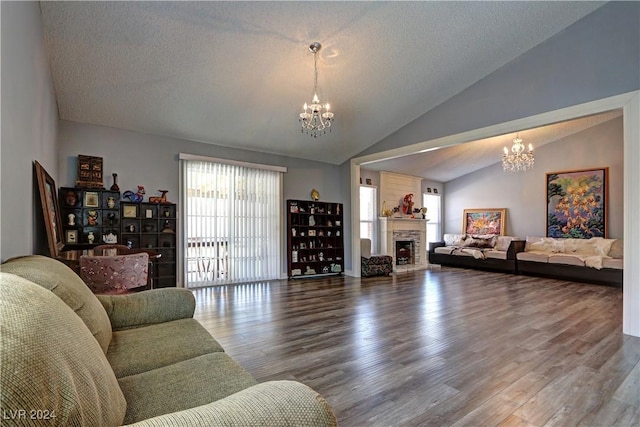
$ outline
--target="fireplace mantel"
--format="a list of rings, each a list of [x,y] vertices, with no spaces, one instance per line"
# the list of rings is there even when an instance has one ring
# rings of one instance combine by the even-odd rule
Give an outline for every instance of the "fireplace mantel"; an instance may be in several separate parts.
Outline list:
[[[394,267],[396,263],[395,254],[395,238],[402,234],[411,233],[416,236],[416,249],[415,266],[423,266],[427,265],[426,229],[427,219],[414,219],[406,217],[389,218],[385,217],[379,217],[380,225],[380,247],[382,254],[392,256]],[[404,241],[404,238],[399,239]]]

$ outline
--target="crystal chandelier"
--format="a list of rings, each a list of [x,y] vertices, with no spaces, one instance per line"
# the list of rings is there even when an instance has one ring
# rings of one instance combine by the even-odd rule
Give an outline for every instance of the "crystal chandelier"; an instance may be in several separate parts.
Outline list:
[[[321,47],[320,42],[314,42],[309,46],[309,50],[314,54],[314,83],[313,98],[311,104],[304,103],[303,108],[303,112],[299,114],[299,121],[301,125],[301,131],[305,132],[315,138],[322,134],[326,133],[326,129],[330,129],[334,116],[333,112],[329,111],[330,107],[329,103],[321,104],[317,95],[317,82],[318,78],[317,61],[317,54]]]
[[[504,171],[511,172],[525,171],[531,169],[534,164],[533,145],[529,144],[528,149],[525,153],[525,147],[522,142],[523,140],[517,135],[513,141],[513,145],[510,151],[505,145],[502,159],[502,163]]]

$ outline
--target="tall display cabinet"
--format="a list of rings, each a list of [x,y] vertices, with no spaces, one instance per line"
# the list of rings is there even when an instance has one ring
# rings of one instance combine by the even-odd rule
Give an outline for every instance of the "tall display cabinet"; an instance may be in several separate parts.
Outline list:
[[[287,200],[287,229],[288,277],[293,278],[341,274],[344,270],[343,217],[343,205],[339,203],[297,200]]]
[[[175,287],[177,283],[176,262],[177,223],[176,214],[176,205],[172,203],[138,203],[121,201],[121,235],[122,243],[132,248],[143,248],[152,250],[160,253],[161,257],[154,262],[151,276],[154,288],[169,287]]]

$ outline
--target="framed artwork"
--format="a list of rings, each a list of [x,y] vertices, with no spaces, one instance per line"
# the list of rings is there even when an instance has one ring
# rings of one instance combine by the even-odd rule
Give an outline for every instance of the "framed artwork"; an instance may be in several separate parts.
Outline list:
[[[87,191],[84,196],[84,206],[87,207],[95,207],[95,208],[99,207],[99,192]]]
[[[607,225],[606,216],[608,185],[608,167],[600,168],[548,173],[546,175],[546,237],[575,238],[607,237]]]
[[[125,205],[123,208],[123,217],[128,218],[133,218],[137,217],[137,206],[135,205]]]
[[[366,181],[366,185],[372,185],[372,181],[371,178],[366,178],[365,183]]]
[[[434,194],[438,194],[438,189],[436,188],[434,188],[433,191]]]
[[[427,193],[432,193],[432,191],[431,187],[428,187],[427,189]]]
[[[50,256],[56,258],[58,254],[64,248],[64,244],[62,234],[62,226],[59,207],[57,198],[57,194],[54,180],[46,171],[39,162],[35,161],[35,165],[39,191],[48,243]]]
[[[74,244],[78,243],[78,230],[67,230],[66,233],[66,243],[69,244]]]
[[[504,235],[506,228],[506,208],[500,208],[496,209],[465,209],[463,215],[463,233],[480,235],[489,234],[495,234]]]

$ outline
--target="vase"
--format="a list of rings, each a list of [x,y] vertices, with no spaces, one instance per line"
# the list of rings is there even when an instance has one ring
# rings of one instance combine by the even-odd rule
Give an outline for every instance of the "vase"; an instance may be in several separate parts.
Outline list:
[[[120,190],[118,185],[117,182],[117,173],[114,173],[112,174],[113,178],[113,184],[110,188],[111,191],[118,191]]]

